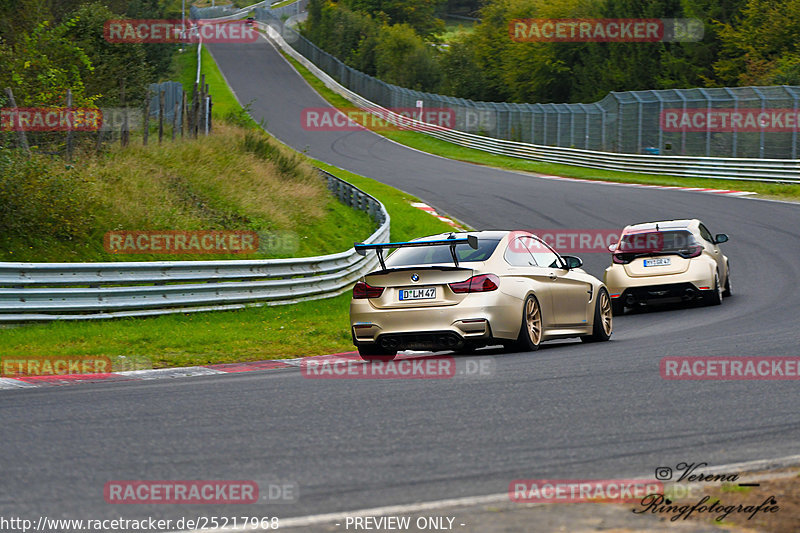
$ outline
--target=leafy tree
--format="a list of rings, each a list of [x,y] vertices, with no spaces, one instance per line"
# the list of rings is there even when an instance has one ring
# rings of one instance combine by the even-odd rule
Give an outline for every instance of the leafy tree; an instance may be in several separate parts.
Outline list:
[[[73,19],[55,26],[46,21],[39,24],[30,33],[18,34],[14,45],[0,45],[0,62],[5,66],[0,71],[0,87],[12,87],[17,105],[21,107],[32,106],[63,105],[68,88],[72,91],[73,103],[76,107],[90,105],[97,99],[97,95],[86,92],[84,82],[94,70],[91,58],[68,37],[69,32],[74,28],[77,22]]]
[[[444,0],[342,0],[342,4],[353,11],[359,11],[378,18],[385,17],[390,24],[407,24],[422,36],[429,37],[444,30],[444,22],[435,16],[443,6]]]
[[[105,40],[103,30],[105,21],[123,18],[99,2],[82,6],[73,12],[74,23],[66,35],[91,58],[94,65],[93,75],[84,81],[87,92],[101,96],[98,102],[107,105],[119,105],[121,84],[125,86],[126,102],[140,101],[144,98],[146,85],[154,78],[153,68],[148,61],[143,45],[138,43],[110,43]]]
[[[398,24],[391,26],[385,26],[380,35],[375,51],[377,76],[387,82],[409,88],[420,90],[429,90],[437,86],[440,78],[437,61],[435,57],[435,48],[428,44],[407,24]]]
[[[720,22],[716,24],[722,44],[721,56],[714,64],[714,71],[721,83],[741,85],[767,85],[798,79],[800,58],[800,44],[797,37],[800,33],[800,0],[747,0],[739,16],[729,23]]]

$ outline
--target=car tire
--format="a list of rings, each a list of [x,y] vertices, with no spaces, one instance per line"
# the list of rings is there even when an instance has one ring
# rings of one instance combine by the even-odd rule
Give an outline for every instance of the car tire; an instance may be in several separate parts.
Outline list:
[[[536,351],[540,346],[543,334],[543,324],[541,308],[538,301],[534,295],[528,295],[522,307],[522,317],[520,331],[516,341],[507,345],[510,350],[519,352]]]
[[[708,291],[708,294],[706,296],[706,305],[710,306],[714,306],[722,304],[723,291],[719,281],[719,274],[716,272],[714,280],[714,287],[713,291]]]
[[[612,313],[615,316],[622,316],[625,311],[625,304],[620,297],[616,299],[611,299]]]
[[[730,269],[728,266],[728,268],[724,289],[722,295],[724,297],[730,297],[732,294],[730,275]]]
[[[599,342],[608,341],[612,335],[613,317],[613,304],[605,288],[601,288],[598,294],[595,305],[593,327],[592,334],[580,337],[583,342]]]
[[[369,362],[376,361],[392,361],[396,356],[396,351],[387,350],[375,345],[359,345],[357,347],[360,357],[364,360]]]
[[[476,344],[469,342],[471,343],[466,343],[459,349],[455,353],[462,355],[473,355],[480,346]]]

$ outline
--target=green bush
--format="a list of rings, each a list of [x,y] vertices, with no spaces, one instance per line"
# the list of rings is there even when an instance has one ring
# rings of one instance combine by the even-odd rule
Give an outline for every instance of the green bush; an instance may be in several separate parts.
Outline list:
[[[35,156],[28,159],[8,149],[0,149],[0,240],[6,242],[26,242],[30,243],[51,240],[74,240],[85,239],[90,233],[92,226],[91,205],[91,191],[86,182],[66,168],[60,170],[58,164],[41,156]]]

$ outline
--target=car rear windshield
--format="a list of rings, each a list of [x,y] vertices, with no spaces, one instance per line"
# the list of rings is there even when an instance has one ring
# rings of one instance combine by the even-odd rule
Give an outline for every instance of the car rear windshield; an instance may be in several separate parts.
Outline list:
[[[430,264],[448,263],[452,264],[453,260],[451,255],[450,246],[445,245],[419,247],[398,249],[388,257],[386,261],[387,267],[395,267]],[[500,241],[499,239],[492,239],[478,238],[478,249],[473,249],[467,244],[456,244],[455,251],[459,262],[478,262],[487,260],[492,254]]]
[[[648,255],[657,255],[686,253],[691,246],[697,245],[697,241],[691,232],[684,230],[675,230],[673,231],[657,231],[643,232],[623,235],[615,253],[629,259],[637,256]]]

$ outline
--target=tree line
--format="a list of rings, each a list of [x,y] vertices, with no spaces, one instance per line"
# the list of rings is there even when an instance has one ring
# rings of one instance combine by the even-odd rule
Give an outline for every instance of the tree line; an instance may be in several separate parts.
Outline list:
[[[68,89],[75,107],[99,105],[108,106],[121,105],[123,96],[127,102],[142,102],[149,83],[157,81],[169,71],[176,45],[147,43],[110,43],[105,40],[103,29],[106,21],[117,19],[180,19],[180,2],[173,0],[166,2],[155,0],[117,0],[87,2],[83,0],[0,0],[0,84],[0,88],[12,87],[17,106],[63,106]]]
[[[308,18],[302,27],[303,33],[314,43],[352,67],[390,83],[419,90],[484,101],[533,102],[593,102],[613,91],[754,85],[800,85],[800,0],[483,0],[310,0]],[[703,22],[704,36],[700,42],[514,42],[509,35],[509,24],[513,19],[596,18],[697,19]],[[444,15],[456,7],[461,12],[473,13],[481,20],[468,32],[462,32],[443,43]]]

